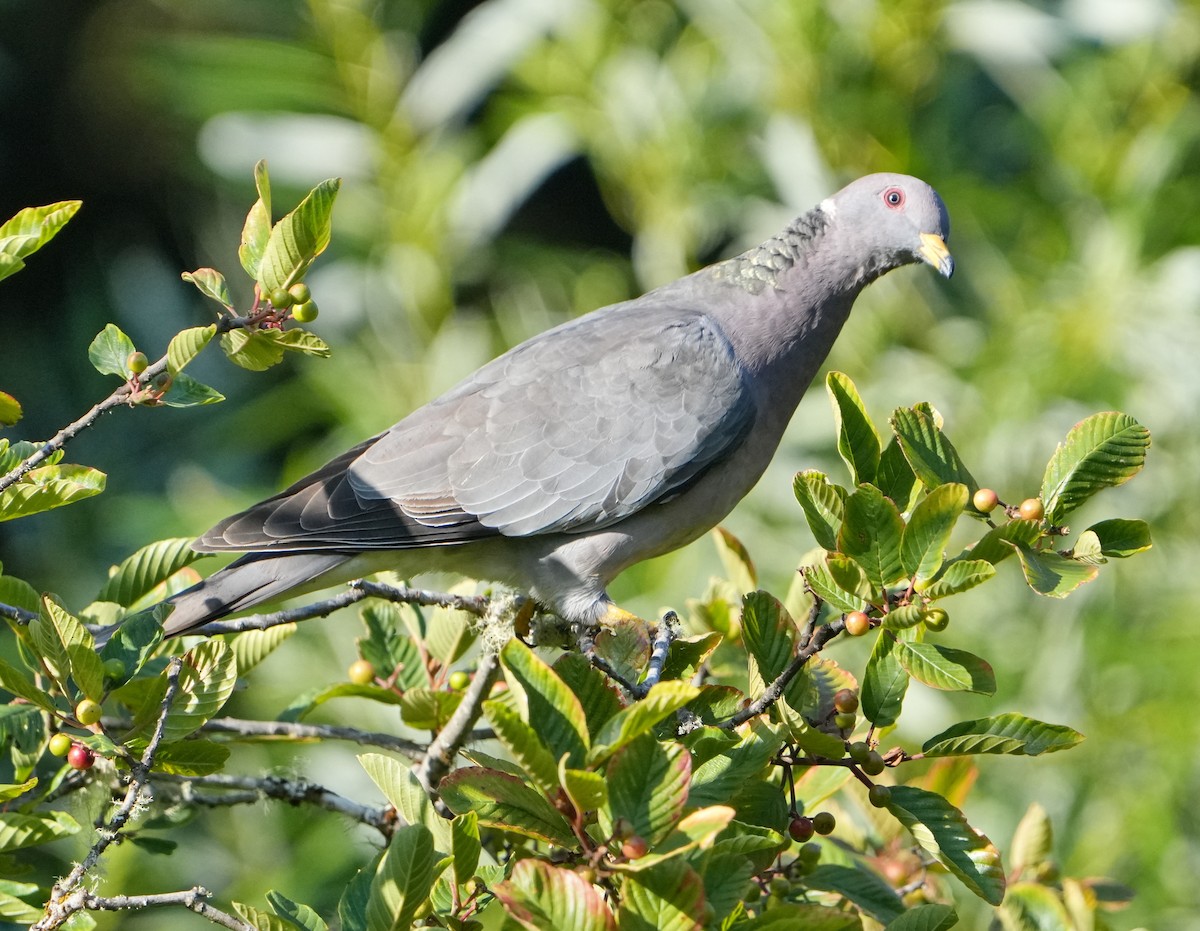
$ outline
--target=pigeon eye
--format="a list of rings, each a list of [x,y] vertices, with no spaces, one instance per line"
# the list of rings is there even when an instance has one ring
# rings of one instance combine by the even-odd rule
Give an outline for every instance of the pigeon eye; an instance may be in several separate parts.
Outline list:
[[[885,203],[889,208],[898,209],[903,206],[905,199],[904,193],[900,188],[893,187],[885,190],[882,196]]]

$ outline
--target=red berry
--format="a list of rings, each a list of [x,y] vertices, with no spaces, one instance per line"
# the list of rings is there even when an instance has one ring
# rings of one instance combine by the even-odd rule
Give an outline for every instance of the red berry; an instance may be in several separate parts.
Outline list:
[[[649,849],[646,841],[638,835],[633,835],[627,839],[622,843],[621,850],[622,855],[628,859],[635,860],[645,856]]]
[[[1043,504],[1039,498],[1028,498],[1021,502],[1018,508],[1018,514],[1020,518],[1028,520],[1041,520],[1045,513]]]
[[[857,711],[859,707],[859,699],[857,694],[851,689],[841,689],[834,694],[833,703],[836,711],[842,713],[852,713]]]
[[[811,839],[815,830],[813,820],[807,817],[801,816],[796,816],[790,822],[788,828],[789,835],[796,841],[803,843]]]
[[[851,611],[845,615],[844,623],[847,634],[857,637],[867,633],[870,628],[870,619],[863,611]]]
[[[95,760],[95,755],[93,751],[85,745],[76,743],[72,745],[67,754],[67,761],[69,766],[77,770],[87,770],[93,767]]]

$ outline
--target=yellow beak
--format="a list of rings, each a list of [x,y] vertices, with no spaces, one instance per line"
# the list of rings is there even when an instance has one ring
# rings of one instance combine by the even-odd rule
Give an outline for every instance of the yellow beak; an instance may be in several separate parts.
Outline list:
[[[920,237],[922,245],[917,251],[917,255],[923,260],[938,270],[940,274],[948,278],[952,276],[954,269],[954,261],[942,237],[932,233],[922,233]]]

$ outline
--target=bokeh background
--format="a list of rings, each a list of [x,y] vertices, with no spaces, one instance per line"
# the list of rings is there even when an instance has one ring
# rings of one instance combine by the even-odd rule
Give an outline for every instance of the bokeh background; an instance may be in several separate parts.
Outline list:
[[[225,271],[243,302],[250,291],[235,254],[257,159],[270,161],[277,213],[323,177],[342,176],[333,245],[309,278],[323,313],[314,328],[335,347],[331,360],[295,359],[262,376],[244,373],[214,354],[194,370],[230,398],[216,409],[117,411],[69,447],[69,458],[108,472],[108,492],[83,504],[0,526],[3,569],[80,606],[93,598],[108,566],[154,538],[193,534],[390,423],[504,348],[563,319],[635,294],[761,240],[851,178],[878,169],[914,173],[936,185],[950,208],[958,274],[948,283],[922,268],[891,275],[863,296],[828,365],[851,374],[880,422],[897,405],[931,400],[974,474],[1012,502],[1034,493],[1054,444],[1082,415],[1110,408],[1134,414],[1155,436],[1146,474],[1079,515],[1145,517],[1157,544],[1062,604],[1030,594],[1007,562],[1004,582],[952,602],[951,642],[989,658],[1001,684],[996,700],[912,690],[901,734],[917,741],[956,719],[1013,709],[1081,729],[1089,739],[1074,751],[1036,760],[986,759],[966,811],[1002,847],[1031,800],[1050,810],[1065,872],[1112,875],[1138,891],[1114,928],[1200,929],[1200,744],[1197,740],[1200,517],[1195,488],[1200,452],[1200,9],[1170,0],[888,0],[257,0],[0,0],[0,216],[29,205],[81,197],[85,207],[64,233],[0,289],[0,387],[21,399],[28,415],[7,437],[44,438],[111,390],[85,361],[90,338],[113,320],[155,359],[175,330],[209,321],[210,309],[178,272],[209,264]],[[368,840],[330,816],[272,810],[215,813],[172,858],[121,848],[109,869],[115,892],[165,891],[198,882],[256,903],[269,886],[330,912],[346,880],[369,853]],[[811,538],[789,490],[794,470],[814,466],[841,477],[829,405],[818,387],[802,405],[773,468],[728,523],[757,558],[764,586],[783,594]],[[352,652],[353,616],[310,626],[256,673],[256,689],[235,698],[235,713],[273,715],[304,686],[337,680]],[[701,595],[720,563],[705,539],[679,554],[627,573],[616,590],[627,607],[648,612]],[[265,765],[364,790],[351,749],[329,748],[279,757],[247,750],[245,772]],[[374,710],[343,705],[342,715],[381,727]],[[164,919],[144,916],[101,927],[155,928]]]

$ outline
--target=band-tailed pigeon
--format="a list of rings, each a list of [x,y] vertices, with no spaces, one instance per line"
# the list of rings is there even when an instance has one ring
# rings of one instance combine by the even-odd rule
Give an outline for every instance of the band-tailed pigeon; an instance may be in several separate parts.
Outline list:
[[[801,396],[821,365],[863,287],[893,268],[923,260],[949,277],[948,214],[936,191],[915,177],[877,173],[857,180],[755,248],[626,302],[605,307],[534,337],[485,365],[454,388],[276,495],[220,522],[194,544],[203,552],[244,551],[243,557],[175,598],[165,632],[177,635],[284,594],[307,591],[392,568],[405,576],[431,569],[514,585],[567,620],[592,625],[620,616],[605,588],[625,567],[689,543],[716,525],[749,492],[770,461]]]

